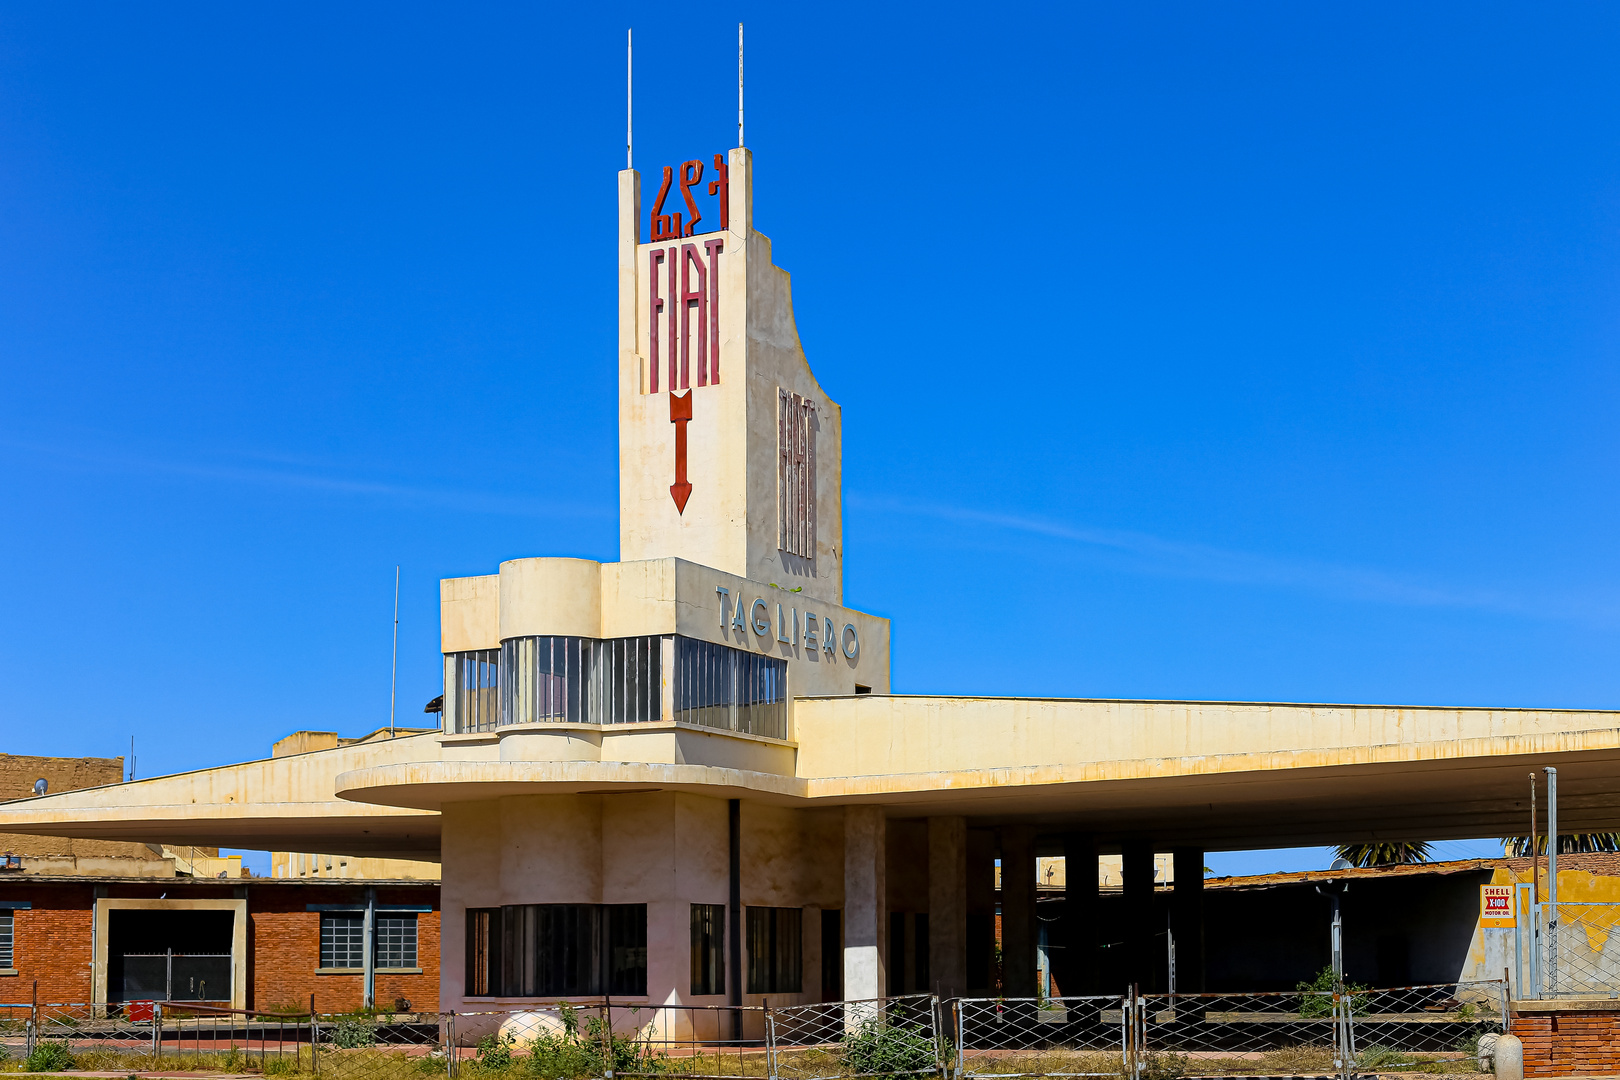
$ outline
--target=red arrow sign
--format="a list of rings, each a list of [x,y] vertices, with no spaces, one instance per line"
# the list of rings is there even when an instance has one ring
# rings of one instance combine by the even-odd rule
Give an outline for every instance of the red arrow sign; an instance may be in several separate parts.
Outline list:
[[[690,389],[686,394],[678,396],[670,392],[670,421],[676,425],[675,440],[675,483],[669,488],[679,514],[683,512],[693,486],[687,482],[687,424],[692,418],[692,399]]]

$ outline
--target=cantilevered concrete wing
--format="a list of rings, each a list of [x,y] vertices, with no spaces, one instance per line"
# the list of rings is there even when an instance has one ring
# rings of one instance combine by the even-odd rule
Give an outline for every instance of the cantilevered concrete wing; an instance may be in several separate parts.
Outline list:
[[[82,838],[272,850],[318,851],[335,854],[433,860],[439,856],[439,813],[358,803],[337,798],[334,779],[341,773],[371,764],[393,763],[439,752],[434,735],[419,735],[207,769],[121,784],[82,789],[0,804],[1,831]]]

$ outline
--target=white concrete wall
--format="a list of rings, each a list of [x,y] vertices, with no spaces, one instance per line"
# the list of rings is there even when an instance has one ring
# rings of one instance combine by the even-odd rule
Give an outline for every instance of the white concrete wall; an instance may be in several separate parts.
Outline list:
[[[441,982],[443,1007],[459,1010],[521,1007],[533,999],[467,998],[464,991],[465,911],[469,908],[535,903],[644,903],[648,905],[648,989],[647,1004],[725,1005],[725,995],[694,998],[690,991],[690,904],[728,904],[729,811],[726,800],[665,792],[639,794],[522,796],[447,805],[444,812],[443,967]],[[820,910],[842,907],[842,814],[836,811],[808,811],[748,802],[741,812],[742,899],[744,906],[798,907],[804,909],[803,987],[800,995],[770,994],[773,1004],[818,1000],[820,989]],[[764,995],[744,995],[744,1004],[760,1004]]]

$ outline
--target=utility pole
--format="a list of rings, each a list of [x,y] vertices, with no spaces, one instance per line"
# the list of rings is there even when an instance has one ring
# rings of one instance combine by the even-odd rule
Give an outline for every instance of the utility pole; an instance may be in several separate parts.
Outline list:
[[[397,698],[397,652],[399,617],[399,593],[400,567],[396,564],[396,584],[394,602],[393,641],[393,656],[391,674],[391,690],[389,732],[389,738],[394,737],[396,700]]]
[[[1557,994],[1559,978],[1559,948],[1558,933],[1559,925],[1557,859],[1559,840],[1557,816],[1557,770],[1553,767],[1545,767],[1548,787],[1548,883],[1547,954],[1546,977],[1548,986]]]

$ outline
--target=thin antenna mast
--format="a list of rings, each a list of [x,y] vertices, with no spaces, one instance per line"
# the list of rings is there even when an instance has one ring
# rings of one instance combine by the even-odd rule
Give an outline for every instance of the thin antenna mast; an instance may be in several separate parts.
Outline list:
[[[633,169],[633,33],[632,29],[627,29],[627,157],[626,170]]]
[[[738,33],[738,146],[742,148],[745,144],[744,137],[743,84],[743,23],[739,22]]]
[[[130,739],[130,756],[129,779],[132,782],[135,778],[135,760],[135,739],[133,734]]]
[[[397,650],[399,618],[398,614],[400,569],[396,564],[396,585],[394,603],[393,656],[391,675],[391,691],[389,733],[391,739],[394,734],[396,697],[397,699]]]

